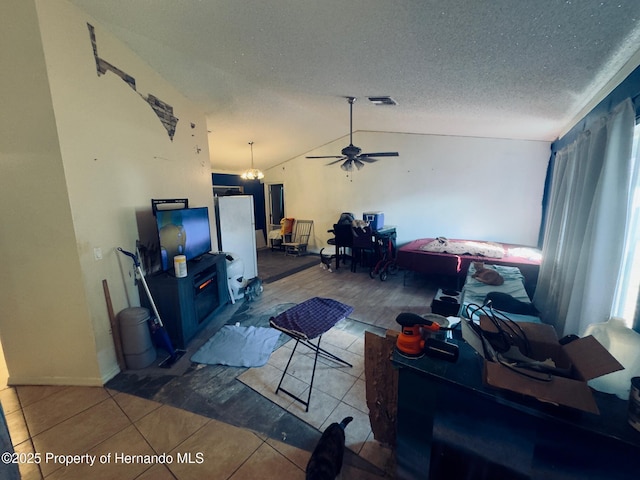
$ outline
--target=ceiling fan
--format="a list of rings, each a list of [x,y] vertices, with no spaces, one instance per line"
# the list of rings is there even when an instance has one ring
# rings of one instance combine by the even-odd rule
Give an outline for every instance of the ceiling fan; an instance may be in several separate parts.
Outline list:
[[[350,106],[350,144],[341,151],[342,155],[328,156],[307,156],[308,159],[329,158],[335,158],[336,160],[326,165],[332,165],[342,161],[341,169],[347,171],[353,171],[354,165],[359,171],[367,163],[372,163],[377,161],[376,157],[395,157],[399,156],[398,152],[388,152],[362,153],[360,148],[353,145],[352,139],[353,133],[353,105],[357,97],[346,97]]]

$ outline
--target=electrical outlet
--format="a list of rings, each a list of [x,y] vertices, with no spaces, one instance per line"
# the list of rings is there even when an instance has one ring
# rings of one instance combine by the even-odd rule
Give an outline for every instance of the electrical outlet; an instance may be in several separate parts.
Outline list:
[[[94,250],[94,259],[97,260],[102,260],[103,258],[102,253],[102,249],[99,247],[95,247]]]

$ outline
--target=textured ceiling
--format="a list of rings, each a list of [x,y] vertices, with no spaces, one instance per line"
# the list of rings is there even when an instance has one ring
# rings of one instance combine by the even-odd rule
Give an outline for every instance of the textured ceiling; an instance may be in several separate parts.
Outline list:
[[[207,116],[211,159],[213,171],[238,171],[247,167],[250,159],[249,141],[254,141],[255,166],[264,169],[349,135],[348,95],[360,98],[354,106],[354,130],[361,130],[551,140],[563,132],[587,104],[637,52],[640,45],[640,1],[631,0],[419,0],[70,0],[109,30],[190,99],[200,104]],[[390,95],[399,105],[374,107],[366,96]]]

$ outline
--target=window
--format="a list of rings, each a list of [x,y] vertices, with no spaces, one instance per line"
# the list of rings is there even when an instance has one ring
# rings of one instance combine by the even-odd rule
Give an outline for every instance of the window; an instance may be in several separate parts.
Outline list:
[[[213,193],[214,197],[216,196],[220,196],[239,195],[244,194],[244,186],[233,186],[213,185]]]
[[[623,257],[614,304],[612,311],[612,316],[623,318],[628,327],[632,328],[636,312],[640,287],[640,177],[639,173],[640,163],[638,156],[640,145],[640,123],[635,126],[632,156],[633,170],[631,174],[630,204]]]

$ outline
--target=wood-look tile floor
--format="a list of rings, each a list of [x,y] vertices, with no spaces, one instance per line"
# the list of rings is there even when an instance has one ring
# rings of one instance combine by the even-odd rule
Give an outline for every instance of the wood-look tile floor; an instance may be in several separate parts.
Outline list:
[[[301,427],[288,418],[279,416],[272,435],[267,424],[240,426],[217,419],[218,408],[241,408],[236,405],[211,406],[203,415],[191,407],[198,398],[187,391],[166,391],[173,385],[164,377],[152,378],[146,385],[164,381],[155,391],[160,401],[145,397],[145,392],[127,392],[105,387],[74,387],[38,386],[0,387],[0,396],[15,451],[26,455],[38,453],[42,456],[39,464],[24,463],[19,466],[23,479],[204,479],[303,479],[305,466],[319,433],[312,433],[306,442],[280,441],[277,430],[283,424],[295,430]],[[397,329],[396,316],[402,312],[427,313],[436,288],[432,283],[401,272],[383,282],[369,277],[368,270],[360,268],[355,274],[346,267],[330,273],[318,265],[264,286],[263,295],[249,307],[257,315],[281,304],[300,302],[315,296],[329,297],[355,307],[351,318],[385,328]],[[376,471],[345,458],[344,478],[357,479],[391,478],[393,473]],[[271,404],[257,422],[269,422],[279,407]],[[78,464],[64,465],[64,458],[55,455],[77,455]],[[212,368],[218,378],[238,375],[232,370],[223,372]],[[230,316],[242,305],[242,301],[228,307],[225,315]],[[180,408],[170,404],[166,399],[173,399]],[[181,389],[185,386],[177,382],[175,389]]]
[[[354,307],[351,318],[384,328],[399,329],[395,319],[400,312],[412,312],[421,314],[430,312],[430,305],[438,287],[437,280],[420,276],[411,272],[400,271],[395,275],[389,275],[386,281],[382,281],[377,277],[371,279],[368,268],[358,267],[355,273],[350,271],[349,264],[331,272],[321,268],[318,259],[318,265],[264,286],[264,292],[259,302],[254,308],[267,310],[281,303],[298,303],[315,296],[331,298]]]

